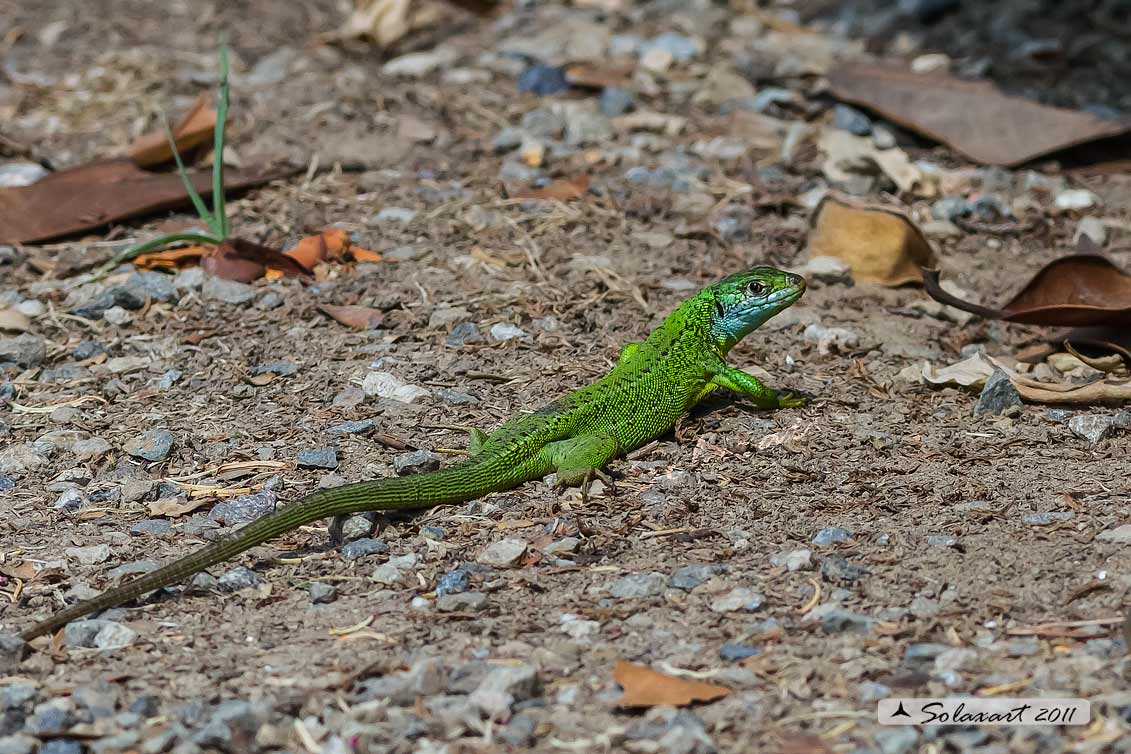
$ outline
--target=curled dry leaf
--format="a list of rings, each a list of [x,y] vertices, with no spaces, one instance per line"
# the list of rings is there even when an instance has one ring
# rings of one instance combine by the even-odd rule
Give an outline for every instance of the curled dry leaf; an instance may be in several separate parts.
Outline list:
[[[809,240],[809,258],[828,256],[839,258],[851,266],[853,279],[861,283],[877,283],[888,287],[923,281],[923,268],[933,263],[934,255],[929,243],[916,225],[900,212],[886,207],[854,205],[832,196],[826,196],[814,212]]]
[[[1072,254],[1053,261],[1040,270],[1026,285],[1005,304],[997,308],[984,306],[959,299],[941,288],[938,270],[923,270],[926,291],[937,301],[983,317],[1027,324],[1074,327],[1131,325],[1131,276],[1105,257],[1097,254]]]
[[[140,255],[134,258],[133,263],[136,267],[147,270],[164,269],[173,269],[198,264],[203,256],[210,252],[213,247],[209,246],[190,246]]]
[[[560,179],[540,188],[523,191],[515,194],[513,198],[528,199],[567,201],[578,199],[588,193],[591,178],[587,175],[581,175],[572,178]]]
[[[718,685],[680,678],[655,671],[646,666],[626,661],[619,661],[613,670],[613,677],[625,692],[616,704],[621,707],[684,706],[698,702],[710,702],[727,696],[731,693],[730,689]]]
[[[262,277],[267,269],[278,270],[284,275],[299,276],[309,273],[301,265],[292,258],[275,248],[233,237],[216,247],[203,257],[201,266],[209,274],[214,276],[246,283]]]
[[[1125,120],[1108,120],[1089,113],[1047,106],[1018,97],[1005,95],[988,82],[966,81],[940,74],[917,74],[905,69],[865,64],[844,64],[831,69],[827,77],[834,97],[871,109],[898,124],[949,146],[973,160],[990,165],[1015,166],[1066,148],[1126,133],[1131,129],[1131,123]]]
[[[955,364],[939,368],[935,367],[929,363],[924,363],[922,369],[922,379],[929,384],[939,386],[953,386],[977,388],[981,388],[993,373],[993,364],[979,352]]]
[[[184,155],[190,150],[213,139],[217,113],[210,106],[211,99],[207,93],[202,93],[172,130],[174,142],[180,155]],[[128,156],[133,162],[142,167],[150,167],[165,163],[173,159],[166,132],[163,127],[146,133],[134,140],[128,151]]]
[[[320,310],[342,324],[355,329],[364,330],[375,328],[382,323],[384,315],[382,311],[369,307],[358,305],[336,305],[324,304],[319,306]]]

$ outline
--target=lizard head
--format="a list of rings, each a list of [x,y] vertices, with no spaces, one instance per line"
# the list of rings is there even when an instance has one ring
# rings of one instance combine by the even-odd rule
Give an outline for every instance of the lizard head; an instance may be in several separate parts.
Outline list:
[[[798,300],[806,290],[805,279],[798,275],[766,266],[758,266],[746,271],[732,275],[705,289],[701,295],[709,298],[713,308],[710,331],[716,345],[724,352],[766,321]]]

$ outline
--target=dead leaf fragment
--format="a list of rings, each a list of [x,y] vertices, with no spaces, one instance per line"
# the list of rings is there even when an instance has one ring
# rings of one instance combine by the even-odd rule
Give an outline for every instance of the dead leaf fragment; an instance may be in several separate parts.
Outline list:
[[[934,257],[931,247],[919,228],[900,212],[886,207],[853,205],[828,195],[818,206],[814,214],[809,240],[809,259],[824,256],[840,258],[851,267],[853,279],[860,283],[875,283],[891,287],[923,281],[922,268],[931,264]]]
[[[172,130],[174,141],[178,151],[182,155],[213,138],[217,114],[210,106],[211,99],[207,93],[202,93]],[[165,163],[173,159],[165,128],[159,128],[146,133],[134,140],[128,151],[128,156],[133,162],[142,167],[150,167]]]
[[[597,89],[610,88],[621,88],[627,85],[633,73],[633,66],[621,65],[596,64],[585,62],[578,62],[564,65],[564,74],[568,83],[576,87]]]
[[[514,194],[514,198],[529,199],[567,201],[578,199],[587,193],[590,183],[590,177],[586,175],[581,175],[572,178],[560,179],[540,188],[528,190]]]
[[[905,151],[895,147],[882,150],[877,148],[871,140],[836,128],[824,128],[818,139],[818,145],[827,156],[821,171],[833,182],[845,182],[855,174],[874,175],[878,170],[889,177],[902,192],[927,193],[922,171],[912,163]]]
[[[151,502],[149,508],[151,515],[175,518],[188,514],[207,503],[205,498],[191,498],[183,501],[178,498],[172,497],[159,499]]]
[[[938,270],[924,270],[924,284],[929,295],[937,301],[986,318],[1037,325],[1074,327],[1131,325],[1131,276],[1106,257],[1096,254],[1071,254],[1053,261],[1043,268],[1005,304],[998,308],[984,306],[963,300],[941,289]]]
[[[835,97],[873,110],[904,127],[943,143],[974,160],[988,165],[1015,166],[1070,147],[1131,132],[1131,121],[1104,119],[1089,113],[1047,106],[1022,98],[1003,94],[989,82],[965,81],[939,73],[917,74],[905,69],[866,64],[844,64],[830,70],[828,76],[831,92]]]
[[[381,253],[353,246],[348,234],[342,229],[326,229],[318,234],[302,238],[295,247],[285,252],[285,256],[290,257],[308,272],[312,272],[318,264],[330,260],[336,260],[348,255],[358,261],[380,261],[383,257]]]
[[[214,247],[208,246],[189,246],[141,255],[134,258],[133,262],[134,266],[145,270],[166,269],[174,269],[199,263],[201,258],[208,253]]]
[[[994,365],[981,354],[977,353],[963,360],[948,366],[937,368],[929,363],[924,363],[922,369],[922,379],[929,384],[939,386],[952,386],[981,388],[992,374]]]
[[[646,666],[626,661],[619,661],[613,670],[613,677],[625,692],[616,704],[620,707],[684,706],[694,703],[714,701],[729,695],[732,690],[718,685],[680,678],[655,671]]]
[[[364,330],[375,328],[382,323],[384,315],[382,311],[370,307],[358,305],[338,305],[324,304],[318,307],[323,312],[342,324],[355,329]]]

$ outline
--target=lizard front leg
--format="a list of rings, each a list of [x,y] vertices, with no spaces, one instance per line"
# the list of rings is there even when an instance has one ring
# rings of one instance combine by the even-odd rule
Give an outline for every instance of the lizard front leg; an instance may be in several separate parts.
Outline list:
[[[796,396],[789,392],[780,393],[764,385],[754,376],[725,364],[720,358],[718,364],[713,365],[710,383],[734,391],[747,397],[758,406],[764,408],[786,408],[806,406],[807,398]]]
[[[615,489],[613,481],[603,470],[607,463],[619,454],[619,446],[615,438],[607,434],[593,434],[566,439],[547,444],[542,451],[551,466],[556,469],[556,487],[581,486],[584,501],[588,496],[588,489],[594,477],[602,479],[611,489]]]

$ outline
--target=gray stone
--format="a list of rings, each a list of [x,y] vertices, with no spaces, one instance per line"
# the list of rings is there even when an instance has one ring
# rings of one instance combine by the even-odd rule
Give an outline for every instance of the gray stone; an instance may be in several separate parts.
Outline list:
[[[995,416],[1004,415],[1019,415],[1024,405],[1020,394],[1014,386],[1009,377],[1003,370],[995,366],[993,372],[984,385],[974,409],[974,416],[991,415]]]
[[[80,547],[70,547],[64,549],[64,554],[83,565],[92,565],[104,562],[110,557],[111,551],[108,544],[102,543],[102,544]]]
[[[165,519],[148,519],[136,523],[130,527],[130,533],[136,536],[144,535],[159,536],[169,533],[172,528],[171,522]]]
[[[48,175],[49,171],[37,162],[25,161],[13,161],[0,164],[0,188],[13,188],[30,186]]]
[[[331,434],[365,434],[371,431],[375,428],[376,424],[372,419],[364,419],[344,422],[331,427],[326,431]]]
[[[75,513],[83,507],[85,500],[81,491],[75,488],[69,488],[64,490],[54,504],[54,509],[64,513]]]
[[[477,325],[469,320],[456,325],[449,334],[446,339],[447,345],[452,346],[463,346],[461,345],[483,342],[484,338]]]
[[[653,572],[648,574],[631,574],[620,578],[613,582],[609,588],[610,595],[617,599],[635,599],[653,597],[662,594],[667,584],[667,578],[662,574]]]
[[[209,276],[204,279],[201,291],[201,295],[204,300],[218,301],[234,305],[243,305],[252,301],[256,296],[256,288],[240,282]]]
[[[381,209],[375,217],[374,220],[377,224],[394,222],[401,224],[408,224],[416,217],[417,211],[406,208],[392,206],[388,206]]]
[[[443,692],[447,685],[448,675],[441,660],[437,658],[426,658],[415,663],[409,670],[363,681],[359,687],[357,695],[361,701],[388,699],[391,704],[399,706],[407,706],[415,704],[418,697],[430,697]]]
[[[523,142],[525,135],[523,129],[512,127],[505,127],[496,136],[492,143],[493,149],[497,152],[502,153],[510,151],[519,147]]]
[[[308,449],[299,452],[296,460],[299,467],[310,468],[337,469],[338,465],[337,451],[333,448],[328,447],[326,448]]]
[[[1126,544],[1131,543],[1131,524],[1126,524],[1113,529],[1106,530],[1096,535],[1095,539],[1101,541],[1122,544]]]
[[[21,367],[28,368],[36,366],[42,363],[46,357],[46,342],[43,337],[29,333],[22,333],[16,337],[0,337],[0,362],[13,362]]]
[[[28,684],[15,683],[0,687],[0,711],[18,709],[31,710],[31,704],[38,696],[37,687]]]
[[[309,588],[309,593],[311,604],[328,604],[334,602],[338,596],[338,591],[336,587],[332,585],[320,582],[313,582]]]
[[[699,565],[690,565],[679,568],[672,575],[669,583],[672,588],[680,589],[686,591],[692,591],[707,581],[713,576],[727,572],[724,566],[716,564],[701,564]]]
[[[486,609],[489,605],[488,595],[480,592],[445,593],[437,597],[436,604],[437,610],[441,612],[478,612]]]
[[[251,494],[241,495],[229,500],[216,504],[208,514],[208,518],[228,526],[237,526],[249,523],[269,513],[274,512],[277,506],[277,500],[274,494],[268,490]]]
[[[14,735],[4,736],[0,736],[0,754],[34,754],[35,750],[39,743],[37,739],[31,736],[20,733]]]
[[[821,563],[821,575],[827,582],[850,584],[854,583],[869,573],[867,569],[852,563],[842,556],[831,556],[823,559]]]
[[[868,633],[877,621],[869,616],[853,612],[836,603],[825,603],[815,608],[805,615],[802,622],[818,622],[825,633]]]
[[[437,391],[437,395],[441,401],[450,405],[471,405],[479,403],[479,399],[468,393],[457,389],[449,388],[442,388]]]
[[[1068,420],[1068,427],[1074,435],[1094,445],[1114,435],[1116,428],[1116,424],[1114,418],[1110,416],[1093,414],[1079,414]]]
[[[1075,231],[1073,243],[1078,244],[1081,238],[1087,238],[1093,242],[1097,247],[1102,248],[1106,242],[1107,238],[1107,229],[1106,225],[1102,219],[1094,216],[1088,216],[1080,219],[1078,223]]]
[[[387,562],[376,567],[372,574],[372,579],[379,584],[391,586],[401,582],[407,576],[405,572],[416,566],[417,558],[415,554],[410,553],[406,555],[390,558]]]
[[[959,540],[955,537],[951,535],[941,534],[935,534],[933,535],[928,535],[926,539],[928,545],[934,547],[939,547],[950,548],[954,547],[958,544]]]
[[[736,587],[729,592],[711,602],[710,607],[711,611],[723,613],[743,611],[750,612],[758,610],[764,603],[765,599],[763,595],[751,589],[744,587]]]
[[[926,642],[924,643],[914,643],[909,645],[905,648],[903,660],[905,665],[913,666],[923,664],[931,664],[938,657],[951,648],[949,644],[933,643]]]
[[[541,691],[541,685],[536,668],[530,664],[501,665],[492,669],[470,696],[469,701],[493,719],[507,719],[513,704],[535,698]]]
[[[1022,516],[1023,523],[1034,525],[1047,525],[1059,522],[1068,521],[1074,519],[1074,513],[1070,512],[1040,512],[1026,514]]]
[[[573,110],[566,114],[565,140],[568,145],[573,147],[600,144],[612,138],[613,130],[611,121],[602,114],[580,110]]]
[[[227,592],[235,592],[244,589],[256,586],[261,582],[261,577],[255,571],[243,566],[237,566],[220,576],[218,583],[220,590]]]
[[[176,290],[187,290],[192,291],[201,289],[206,279],[206,275],[203,269],[199,267],[189,267],[178,272],[173,278],[173,285]]]
[[[158,389],[162,391],[168,391],[179,381],[180,381],[183,375],[179,370],[173,369],[169,369],[164,372],[158,383]]]
[[[74,705],[71,699],[64,697],[59,697],[36,705],[33,713],[24,724],[25,731],[38,737],[58,736],[64,734],[72,726],[76,724],[78,720],[74,713]]]
[[[106,440],[100,437],[94,437],[89,439],[79,440],[73,443],[71,447],[71,451],[78,461],[84,461],[96,459],[109,452],[112,448],[111,444]]]
[[[427,450],[418,450],[394,456],[393,463],[396,473],[401,476],[424,473],[439,469],[442,461],[439,456]]]
[[[489,333],[492,339],[496,341],[506,341],[522,337],[526,335],[525,331],[518,327],[510,323],[497,323],[491,327]]]
[[[719,655],[722,660],[730,662],[735,662],[760,654],[761,650],[757,647],[751,645],[738,643],[724,643],[720,648]]]
[[[83,340],[77,345],[72,353],[72,357],[80,362],[107,353],[106,349],[101,343],[91,340]]]
[[[377,539],[365,537],[348,543],[341,548],[341,555],[344,560],[353,561],[371,555],[384,553],[388,551],[388,545],[382,541]]]
[[[672,59],[677,62],[687,62],[699,56],[703,51],[703,45],[697,40],[676,32],[668,31],[660,34],[643,44],[640,49],[641,58],[653,49],[661,49],[670,54]]]
[[[152,271],[142,271],[133,273],[123,284],[123,288],[131,294],[143,301],[147,298],[164,303],[172,303],[177,301],[178,297],[172,276]]]
[[[498,733],[502,740],[514,747],[528,747],[533,745],[536,739],[535,735],[539,720],[535,715],[533,710],[523,710],[515,715]]]
[[[243,83],[248,89],[253,90],[279,83],[286,79],[291,65],[298,56],[298,52],[293,48],[284,46],[273,50],[257,60],[253,67],[243,78]]]
[[[103,625],[93,639],[93,646],[104,651],[112,651],[126,647],[134,643],[138,637],[138,633],[129,627],[115,621],[105,621]]]
[[[0,449],[0,473],[9,474],[25,474],[45,466],[48,462],[48,458],[37,450],[32,444],[23,443]]]
[[[0,674],[9,675],[14,675],[27,650],[27,643],[17,635],[5,632],[0,632]]]
[[[190,580],[186,591],[190,593],[199,594],[206,594],[218,590],[219,586],[218,580],[210,574],[206,572],[201,572],[194,575]]]
[[[608,118],[615,118],[628,112],[634,108],[634,99],[631,93],[624,89],[616,87],[608,87],[603,90],[598,102],[601,113]]]
[[[931,215],[934,219],[953,223],[956,219],[967,217],[973,212],[973,207],[965,198],[956,196],[952,197],[945,197],[936,201],[931,208]]]
[[[257,376],[270,373],[280,377],[287,377],[295,375],[299,370],[298,365],[292,362],[283,360],[280,360],[254,366],[250,371],[251,376]]]
[[[382,69],[383,73],[393,76],[401,76],[409,78],[419,78],[427,75],[440,68],[455,62],[457,55],[454,50],[443,48],[438,48],[430,51],[409,53],[395,58],[387,62]]]
[[[470,575],[466,569],[461,567],[452,570],[442,576],[437,584],[436,591],[437,595],[441,596],[458,594],[466,592],[470,585]]]
[[[852,533],[846,529],[839,527],[827,527],[820,530],[812,539],[812,543],[821,546],[829,546],[834,544],[848,542],[852,540]]]
[[[124,577],[139,574],[147,573],[158,569],[161,565],[159,561],[148,559],[144,559],[123,564],[108,571],[107,576],[110,580],[115,581]]]
[[[868,116],[859,110],[844,104],[834,105],[832,125],[835,128],[847,131],[857,136],[867,136],[871,134],[873,127],[871,120]]]
[[[103,312],[103,320],[111,325],[120,326],[128,325],[132,320],[132,316],[129,311],[119,306],[113,306]]]
[[[888,686],[881,683],[870,681],[864,681],[857,686],[857,699],[864,704],[874,703],[882,699],[892,696],[892,689]]]
[[[39,754],[83,754],[83,748],[82,744],[79,740],[71,738],[55,738],[47,741],[43,744],[39,750]]]
[[[480,564],[498,568],[506,568],[515,566],[527,552],[527,542],[517,538],[508,538],[492,543],[481,551],[476,560]]]
[[[730,243],[740,243],[750,241],[752,237],[752,226],[754,218],[754,213],[749,207],[731,204],[722,209],[712,222],[713,227],[723,241]]]
[[[129,455],[152,462],[157,462],[165,459],[171,450],[174,440],[173,436],[168,430],[160,429],[148,430],[126,442],[122,449]]]
[[[908,726],[882,727],[873,734],[875,740],[882,754],[910,754],[915,750],[920,734],[914,727]]]

